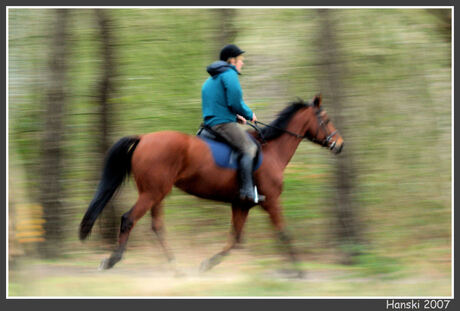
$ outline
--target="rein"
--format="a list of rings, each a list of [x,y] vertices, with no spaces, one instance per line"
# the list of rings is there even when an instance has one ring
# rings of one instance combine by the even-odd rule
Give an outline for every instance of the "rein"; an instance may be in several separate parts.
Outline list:
[[[266,141],[263,136],[261,129],[256,125],[260,124],[264,126],[268,127],[284,132],[293,136],[297,138],[310,140],[310,141],[318,143],[326,147],[332,138],[337,134],[337,130],[328,135],[323,141],[318,140],[314,137],[311,138],[305,135],[300,135],[282,128],[271,125],[258,121],[254,121],[254,124],[247,120],[247,124],[256,130],[264,145]],[[320,122],[315,136],[317,136],[320,126],[327,134],[327,130],[325,127],[325,122],[319,117],[319,113],[317,113],[318,118]],[[336,143],[334,141],[329,148],[332,149],[334,148]]]
[[[261,131],[260,130],[257,126],[257,124],[260,124],[267,127],[273,128],[280,131],[284,132],[301,139],[308,138],[308,137],[300,135],[284,129],[274,126],[258,121],[255,121],[255,126],[249,123],[248,121],[248,124],[250,124],[250,126],[256,129],[259,134],[260,135],[261,135]]]
[[[259,136],[262,141],[262,144],[266,144],[267,143],[263,135],[261,130],[257,125],[257,123],[261,123],[262,122],[255,121],[255,124],[253,124],[249,121],[247,121],[246,124],[255,129]]]

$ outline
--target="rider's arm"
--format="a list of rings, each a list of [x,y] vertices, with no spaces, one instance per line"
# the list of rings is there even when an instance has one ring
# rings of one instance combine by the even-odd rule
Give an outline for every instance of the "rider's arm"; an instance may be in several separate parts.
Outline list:
[[[229,72],[231,73],[222,75],[222,80],[224,84],[226,91],[227,102],[233,112],[242,116],[248,120],[252,120],[254,115],[251,109],[244,103],[243,98],[242,90],[236,72]]]

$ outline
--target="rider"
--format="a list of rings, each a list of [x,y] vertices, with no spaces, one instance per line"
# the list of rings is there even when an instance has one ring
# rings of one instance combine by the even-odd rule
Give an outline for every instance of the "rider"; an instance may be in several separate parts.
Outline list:
[[[245,124],[247,119],[253,122],[257,120],[256,116],[248,106],[243,101],[241,85],[238,78],[244,63],[243,51],[233,44],[224,46],[220,53],[220,60],[213,63],[207,67],[207,71],[211,76],[205,82],[202,87],[202,113],[204,121],[204,125],[209,127],[216,132],[222,137],[235,149],[241,153],[239,162],[240,194],[240,200],[255,202],[255,194],[252,176],[253,165],[257,150],[257,145],[250,139],[246,133],[237,123],[237,121]]]

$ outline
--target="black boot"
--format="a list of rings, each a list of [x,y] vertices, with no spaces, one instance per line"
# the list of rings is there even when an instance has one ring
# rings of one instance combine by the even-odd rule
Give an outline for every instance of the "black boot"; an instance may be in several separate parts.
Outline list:
[[[266,198],[262,195],[258,195],[257,201],[252,177],[253,165],[254,165],[252,156],[246,155],[242,155],[239,162],[240,166],[239,170],[240,188],[240,199],[243,201],[248,201],[252,203],[257,203],[264,200]]]

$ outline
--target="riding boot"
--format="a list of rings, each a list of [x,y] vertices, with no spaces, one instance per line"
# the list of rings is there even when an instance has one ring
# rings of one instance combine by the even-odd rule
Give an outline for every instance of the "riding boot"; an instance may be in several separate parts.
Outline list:
[[[239,170],[240,186],[240,199],[244,201],[249,201],[257,204],[259,201],[263,201],[265,197],[261,195],[257,196],[259,197],[256,203],[256,196],[254,189],[253,178],[252,176],[253,166],[254,165],[252,156],[247,155],[242,155],[239,162],[240,166]]]

